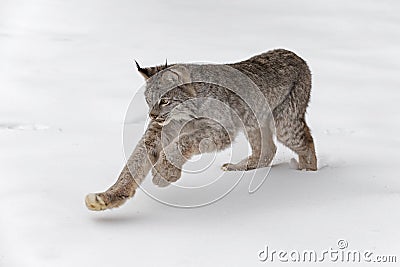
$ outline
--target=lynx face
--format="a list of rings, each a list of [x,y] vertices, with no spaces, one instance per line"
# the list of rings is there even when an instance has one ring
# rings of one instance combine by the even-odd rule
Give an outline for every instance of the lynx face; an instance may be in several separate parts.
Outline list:
[[[190,84],[190,78],[188,73],[185,73],[186,68],[172,66],[172,67],[162,70],[146,79],[145,99],[149,107],[149,117],[154,121],[163,126],[168,124],[172,120],[189,120],[194,118],[193,111],[196,110],[195,102],[189,101],[195,97],[195,93],[192,84]]]
[[[158,123],[158,124],[163,126],[168,124],[171,120],[175,118],[176,120],[176,112],[174,112],[177,107],[181,104],[182,104],[182,101],[174,98],[164,96],[154,104],[153,105],[149,105],[149,111],[150,109],[149,116],[150,118]]]

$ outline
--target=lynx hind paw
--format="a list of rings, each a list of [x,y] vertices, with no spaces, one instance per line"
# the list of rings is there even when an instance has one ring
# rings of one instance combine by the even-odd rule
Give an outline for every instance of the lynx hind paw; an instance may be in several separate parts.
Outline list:
[[[243,164],[238,164],[226,163],[222,165],[221,169],[224,171],[243,171],[248,170],[247,166]]]
[[[91,210],[95,211],[99,211],[107,209],[107,206],[103,200],[99,195],[92,193],[90,194],[88,194],[85,199],[85,203],[88,209]]]

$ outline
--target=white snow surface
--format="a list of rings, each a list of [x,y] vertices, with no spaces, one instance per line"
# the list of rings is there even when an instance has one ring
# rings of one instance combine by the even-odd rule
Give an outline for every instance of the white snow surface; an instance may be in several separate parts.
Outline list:
[[[154,1],[0,0],[0,266],[281,266],[279,262],[259,262],[257,254],[266,245],[275,250],[322,250],[336,247],[339,239],[347,240],[350,249],[369,250],[382,255],[396,255],[400,262],[400,177],[398,173],[399,160],[400,46],[400,3],[396,1],[343,0],[327,1],[211,1]],[[244,180],[225,198],[209,206],[192,209],[173,208],[157,202],[139,190],[133,199],[120,208],[102,212],[91,212],[83,205],[86,193],[102,191],[113,184],[125,162],[123,135],[125,114],[131,100],[144,81],[136,71],[133,58],[145,66],[171,62],[235,62],[274,48],[286,48],[294,51],[307,60],[313,72],[313,90],[307,118],[315,139],[319,163],[318,172],[298,171],[290,168],[289,163],[294,154],[281,145],[267,180],[255,194],[247,193],[248,181]],[[132,146],[141,135],[147,110],[144,106],[136,111],[137,134],[132,136]],[[226,160],[222,152],[213,170],[216,177],[221,171],[217,165]],[[309,263],[295,263],[294,266],[309,266]],[[181,179],[191,179],[186,173]],[[367,266],[381,266],[375,262]]]

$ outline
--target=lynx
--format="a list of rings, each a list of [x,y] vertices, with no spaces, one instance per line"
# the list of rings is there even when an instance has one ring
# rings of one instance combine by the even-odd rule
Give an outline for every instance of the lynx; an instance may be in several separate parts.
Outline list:
[[[294,53],[283,49],[276,49],[237,63],[201,66],[186,64],[159,65],[155,67],[143,68],[136,62],[137,68],[146,80],[145,100],[149,106],[150,124],[128,160],[115,184],[103,193],[90,194],[86,196],[86,206],[92,210],[102,210],[117,207],[133,196],[136,190],[151,170],[154,184],[163,187],[177,181],[181,176],[181,170],[186,161],[197,154],[223,150],[229,147],[240,131],[245,133],[252,151],[250,156],[237,163],[227,163],[222,166],[223,171],[245,171],[269,166],[276,152],[273,137],[298,154],[298,169],[317,171],[317,160],[312,136],[305,120],[305,113],[309,102],[311,89],[311,74],[306,62]],[[238,87],[242,87],[236,77],[242,75],[254,83],[261,95],[248,101],[235,92],[224,86],[209,82],[203,82],[195,78],[198,73],[208,76],[216,76]],[[262,109],[261,115],[257,117],[253,111],[254,105],[260,105],[261,98],[265,98],[267,102]],[[243,93],[251,96],[257,94],[253,88],[241,88]],[[225,67],[236,71],[238,75],[225,75]]]

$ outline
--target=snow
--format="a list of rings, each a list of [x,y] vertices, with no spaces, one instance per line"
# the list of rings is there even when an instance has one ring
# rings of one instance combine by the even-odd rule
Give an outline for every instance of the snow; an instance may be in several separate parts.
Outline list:
[[[261,263],[256,255],[267,245],[277,250],[312,249],[319,251],[336,246],[338,239],[346,239],[350,249],[369,250],[382,255],[397,255],[399,262],[400,182],[398,175],[399,121],[400,20],[400,4],[395,1],[231,1],[119,1],[1,0],[0,5],[0,200],[2,204],[0,216],[0,266],[86,266],[132,265],[149,266],[255,266],[275,263]],[[293,50],[307,60],[313,72],[312,101],[308,110],[308,120],[315,139],[320,168],[318,172],[297,171],[290,168],[289,163],[294,154],[281,146],[265,183],[253,194],[248,193],[250,178],[245,175],[236,188],[224,198],[208,206],[191,209],[174,208],[156,201],[141,191],[121,208],[103,212],[89,212],[83,203],[86,193],[101,191],[114,183],[125,161],[124,147],[132,147],[142,134],[147,110],[141,105],[127,121],[135,133],[129,138],[123,136],[125,115],[132,98],[143,84],[142,78],[135,70],[133,58],[144,66],[170,62],[234,62],[277,47]],[[206,180],[210,181],[222,173],[219,166],[229,158],[227,151],[217,155]],[[161,192],[172,201],[185,201],[188,196],[173,193],[166,188]],[[194,181],[190,174],[185,174],[181,181]],[[246,147],[242,137],[236,146]],[[295,266],[310,266],[307,262]]]

